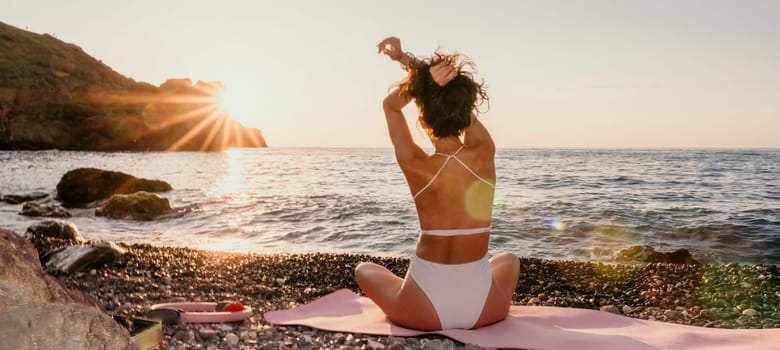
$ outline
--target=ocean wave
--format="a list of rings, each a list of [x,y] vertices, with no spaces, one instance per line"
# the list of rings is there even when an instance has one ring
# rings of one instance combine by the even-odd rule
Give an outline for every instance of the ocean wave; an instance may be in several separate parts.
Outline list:
[[[106,168],[170,182],[175,190],[165,194],[174,206],[192,208],[181,217],[151,222],[138,222],[95,217],[92,210],[73,210],[71,219],[88,239],[111,239],[134,242],[202,247],[206,243],[237,240],[242,248],[260,252],[287,252],[334,251],[373,254],[404,255],[412,253],[418,232],[418,223],[410,194],[391,149],[264,149],[211,153],[103,153],[50,151],[0,152],[0,194],[46,192],[53,196],[59,177],[76,166]],[[730,262],[780,263],[780,155],[780,151],[702,150],[544,150],[498,149],[496,161],[498,178],[490,252],[510,251],[523,256],[560,259],[608,261],[623,248],[647,244],[659,250],[687,247],[698,260]],[[0,202],[0,221],[4,227],[20,232],[41,219],[19,216],[19,207]]]

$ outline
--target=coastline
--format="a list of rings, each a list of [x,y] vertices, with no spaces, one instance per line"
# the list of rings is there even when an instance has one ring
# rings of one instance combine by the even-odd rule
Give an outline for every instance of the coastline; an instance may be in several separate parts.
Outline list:
[[[281,254],[229,253],[182,248],[160,247],[147,244],[120,244],[128,252],[103,267],[84,272],[57,276],[70,288],[80,290],[96,298],[108,313],[141,317],[156,303],[180,301],[211,301],[234,300],[254,308],[254,317],[240,324],[187,324],[164,326],[164,348],[185,349],[248,348],[345,348],[398,349],[443,348],[474,349],[473,345],[463,344],[438,336],[400,338],[320,331],[307,327],[270,325],[261,318],[265,312],[297,306],[342,288],[360,292],[353,278],[354,266],[363,261],[371,261],[385,266],[402,277],[406,270],[409,259],[350,254],[317,253],[313,254]],[[661,264],[626,265],[520,258],[521,268],[520,282],[513,298],[513,304],[573,307],[599,309],[631,317],[706,327],[731,328],[780,328],[780,265],[683,265]]]

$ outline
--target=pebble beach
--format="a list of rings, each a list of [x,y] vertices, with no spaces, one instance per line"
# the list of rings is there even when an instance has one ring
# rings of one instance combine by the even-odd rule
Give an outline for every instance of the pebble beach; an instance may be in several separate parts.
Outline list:
[[[184,324],[165,326],[163,348],[168,349],[354,349],[478,349],[473,345],[460,343],[442,336],[426,336],[405,338],[329,332],[298,326],[277,326],[265,322],[262,316],[267,311],[291,308],[342,288],[360,291],[353,279],[353,269],[361,261],[371,261],[386,266],[398,275],[405,273],[409,259],[350,254],[274,254],[230,253],[137,244],[121,244],[128,252],[104,267],[83,272],[58,276],[66,285],[95,297],[108,313],[142,318],[153,304],[182,301],[238,301],[253,308],[253,318],[238,324]],[[542,305],[596,309],[636,318],[706,327],[731,328],[780,328],[780,271],[777,265],[693,265],[655,264],[626,265],[520,258],[521,276],[513,301],[516,305]]]
[[[406,337],[382,336],[271,324],[269,312],[296,308],[343,289],[363,295],[353,276],[356,265],[373,261],[404,277],[425,228],[459,228],[478,221],[490,226],[486,255],[508,252],[520,257],[520,276],[511,302],[523,308],[508,322],[457,339],[493,344],[552,349],[708,349],[780,350],[780,137],[779,71],[772,63],[780,59],[779,2],[636,2],[556,5],[508,2],[495,6],[414,6],[395,4],[310,2],[302,5],[228,1],[184,6],[138,1],[119,10],[95,0],[72,2],[10,1],[0,21],[0,349],[154,350],[162,329],[161,349],[359,349],[363,350],[482,349],[441,335]],[[436,174],[428,177],[436,192],[465,192],[461,199],[458,218],[430,217],[404,162],[398,163],[398,134],[431,157],[447,156]],[[214,311],[244,311],[226,316],[252,316],[242,322],[161,324],[142,322],[156,303],[219,302]],[[455,76],[416,86],[433,71],[396,64],[408,56],[430,63],[444,56]],[[474,183],[487,182],[494,189],[482,191],[445,167],[452,157],[474,176]],[[448,130],[454,115],[478,115],[485,128]],[[409,122],[409,130],[385,127],[380,103],[398,110],[384,117]],[[464,306],[439,295],[435,310],[442,318]],[[408,79],[417,106],[389,91]],[[372,32],[391,33],[401,23],[404,40],[391,36],[375,46]],[[353,315],[354,298],[325,312]],[[462,159],[446,151],[455,143],[466,147]],[[491,148],[490,161],[472,159],[483,152],[473,148]],[[158,314],[183,315],[169,308]]]

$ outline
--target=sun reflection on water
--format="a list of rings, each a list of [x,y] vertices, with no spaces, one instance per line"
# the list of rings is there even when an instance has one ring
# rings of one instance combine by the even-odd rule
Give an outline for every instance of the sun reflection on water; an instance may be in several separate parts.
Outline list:
[[[226,156],[226,172],[219,180],[217,186],[217,193],[221,196],[247,196],[247,190],[246,186],[247,180],[244,155],[242,149],[231,149],[223,152]]]

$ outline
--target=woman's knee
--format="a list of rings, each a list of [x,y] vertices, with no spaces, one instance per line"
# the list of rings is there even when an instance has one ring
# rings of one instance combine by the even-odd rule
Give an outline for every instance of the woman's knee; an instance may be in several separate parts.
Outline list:
[[[510,252],[503,252],[494,256],[494,258],[509,259],[518,260],[518,257],[514,254]]]
[[[376,267],[376,264],[369,262],[361,262],[355,267],[354,272],[354,276],[358,281],[358,283],[361,278],[366,277],[366,276],[371,274],[372,271],[375,271]]]
[[[491,265],[508,265],[513,267],[516,266],[519,268],[519,258],[515,254],[507,252],[503,252],[494,256],[490,259]]]
[[[513,290],[515,289],[519,278],[520,271],[520,265],[518,257],[511,253],[502,253],[493,257],[490,262],[493,275],[503,287]]]

